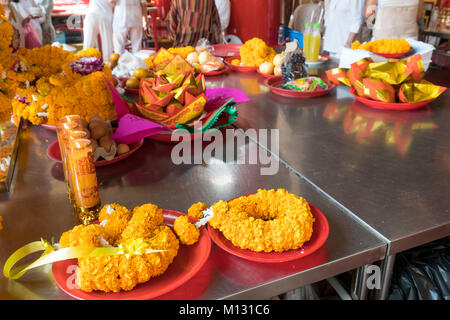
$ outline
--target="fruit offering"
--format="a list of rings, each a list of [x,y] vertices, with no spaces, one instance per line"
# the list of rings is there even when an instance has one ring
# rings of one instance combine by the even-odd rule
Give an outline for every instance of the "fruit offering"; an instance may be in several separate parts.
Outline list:
[[[133,73],[133,76],[127,79],[125,83],[126,88],[133,89],[138,89],[139,87],[140,79],[150,77],[150,72],[148,69],[144,68],[136,68]]]
[[[130,147],[126,144],[118,144],[113,140],[111,138],[113,134],[113,130],[110,123],[102,120],[98,115],[94,115],[88,122],[84,120],[82,122],[84,130],[87,134],[86,138],[91,140],[93,146],[94,156],[94,160],[96,161],[100,159],[111,160],[115,157],[126,153],[130,151]]]
[[[398,39],[384,38],[386,39],[381,39],[363,43],[362,44],[358,41],[353,42],[351,46],[352,49],[360,49],[369,51],[375,53],[389,54],[406,53],[410,51],[411,47],[409,43],[404,39]]]
[[[282,88],[286,89],[297,90],[295,91],[308,92],[315,91],[324,90],[328,89],[328,84],[319,77],[311,76],[303,78],[302,78],[290,81],[282,85]]]
[[[245,66],[259,66],[263,63],[267,61],[272,62],[276,54],[273,48],[269,47],[263,40],[255,37],[247,41],[241,46],[240,51],[240,56],[241,60],[237,59],[232,60],[232,65]]]
[[[284,60],[284,53],[278,53],[280,54],[276,54],[273,58],[272,61],[267,61],[262,63],[259,67],[259,72],[266,75],[281,76],[282,72],[281,70],[281,66]]]

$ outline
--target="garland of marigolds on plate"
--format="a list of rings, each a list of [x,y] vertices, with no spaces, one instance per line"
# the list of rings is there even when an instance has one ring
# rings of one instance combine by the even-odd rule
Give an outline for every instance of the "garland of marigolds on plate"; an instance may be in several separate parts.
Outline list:
[[[165,273],[179,252],[180,244],[189,246],[197,243],[201,237],[200,228],[209,222],[210,226],[218,229],[237,247],[257,252],[282,252],[301,248],[312,236],[314,219],[308,202],[303,198],[290,193],[283,189],[273,190],[260,190],[254,194],[237,198],[228,202],[220,201],[209,207],[201,201],[190,206],[187,215],[180,215],[174,220],[173,229],[164,223],[163,210],[152,204],[144,204],[131,210],[117,203],[105,205],[99,213],[99,222],[87,225],[79,225],[61,235],[58,247],[43,240],[30,243],[20,248],[10,256],[5,263],[3,272],[6,278],[17,279],[30,269],[47,264],[77,258],[76,284],[85,292],[99,291],[108,292],[130,291],[138,285]],[[39,251],[44,251],[40,258],[30,264],[14,267],[22,258]]]
[[[282,252],[301,248],[305,242],[310,241],[313,231],[313,224],[315,220],[312,214],[308,202],[303,198],[290,193],[283,189],[273,190],[265,190],[259,189],[256,194],[237,198],[228,202],[220,201],[211,206],[212,216],[208,219],[210,226],[221,231],[223,235],[237,247],[257,252]],[[202,203],[198,203],[190,207],[188,214],[198,218],[202,217],[201,210],[205,209],[206,205]]]
[[[0,6],[0,112],[12,112],[18,118],[23,118],[35,125],[44,124],[56,125],[60,118],[69,114],[77,114],[86,120],[97,114],[104,120],[112,120],[116,118],[116,114],[111,95],[104,78],[112,82],[112,74],[110,68],[104,65],[99,51],[95,49],[87,49],[74,54],[57,47],[47,45],[40,48],[28,49],[22,47],[14,48],[10,45],[14,42],[14,28],[4,15],[4,9]]]
[[[164,274],[179,252],[180,244],[189,245],[195,244],[200,239],[200,231],[193,223],[189,222],[187,216],[180,216],[175,219],[173,230],[168,226],[164,224],[163,210],[153,204],[145,204],[130,210],[123,206],[113,203],[104,206],[99,214],[99,223],[84,225],[78,225],[62,234],[59,241],[59,248],[43,240],[30,243],[19,249],[9,257],[4,266],[4,276],[13,279],[19,279],[27,270],[46,264],[70,259],[78,258],[78,267],[76,273],[76,284],[85,292],[99,291],[110,292],[130,291],[138,284],[146,282],[152,278]],[[16,263],[29,254],[44,250],[40,258],[29,265],[12,268]]]

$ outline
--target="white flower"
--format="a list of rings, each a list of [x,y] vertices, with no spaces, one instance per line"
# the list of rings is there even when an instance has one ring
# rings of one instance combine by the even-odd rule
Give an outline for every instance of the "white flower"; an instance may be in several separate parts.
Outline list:
[[[106,210],[107,214],[110,214],[115,211],[114,208],[113,208],[109,205],[107,205]]]
[[[99,224],[103,227],[105,227],[105,226],[108,220],[106,219],[104,220]]]
[[[48,117],[48,113],[44,112],[38,112],[37,115],[39,117]]]
[[[48,108],[50,106],[47,104],[45,104],[41,106],[41,109],[44,110]]]
[[[206,224],[214,215],[214,213],[212,207],[210,207],[203,211],[202,212],[203,215],[201,219],[197,222],[195,224],[196,227],[199,228],[202,226],[206,225]]]

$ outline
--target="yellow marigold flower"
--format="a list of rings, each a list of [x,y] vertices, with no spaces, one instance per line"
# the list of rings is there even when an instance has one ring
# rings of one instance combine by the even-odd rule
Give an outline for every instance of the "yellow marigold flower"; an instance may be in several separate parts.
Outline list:
[[[241,61],[243,66],[258,66],[266,61],[272,61],[276,53],[273,48],[269,47],[262,39],[256,37],[247,41],[241,46],[240,51]]]
[[[181,216],[176,219],[175,219],[173,228],[175,232],[182,244],[189,245],[195,244],[198,240],[200,236],[200,230],[196,228],[196,226],[190,222],[189,223],[188,216]]]
[[[100,59],[102,58],[102,54],[101,53],[98,49],[92,48],[87,48],[89,49],[82,50],[76,53],[76,56],[81,57],[85,56],[86,57],[95,57]]]
[[[202,217],[203,214],[202,211],[206,210],[208,207],[205,203],[199,202],[190,206],[190,207],[188,210],[188,216],[190,216],[198,220]]]

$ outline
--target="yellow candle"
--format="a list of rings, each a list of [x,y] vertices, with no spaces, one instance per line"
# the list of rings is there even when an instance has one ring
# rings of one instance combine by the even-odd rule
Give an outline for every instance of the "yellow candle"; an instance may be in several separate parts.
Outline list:
[[[68,150],[69,143],[75,140],[88,138],[87,137],[87,135],[86,131],[76,130],[74,131],[68,131],[65,135],[66,140],[63,148],[64,150],[64,154],[66,155],[69,154],[70,150]],[[71,172],[71,167],[67,165],[67,161],[66,156],[64,156],[63,161],[63,167],[65,163],[65,170],[67,170],[67,174],[65,171],[65,175],[67,175],[67,179],[69,190],[69,200],[72,201],[74,200],[74,196],[73,183],[71,178],[73,175]]]
[[[91,141],[87,139],[76,139],[68,142],[67,162],[70,169],[70,177],[74,195],[77,212],[85,215],[79,218],[86,224],[96,218],[94,213],[97,213],[101,202],[99,194],[98,185],[95,166],[93,158],[93,151]]]

